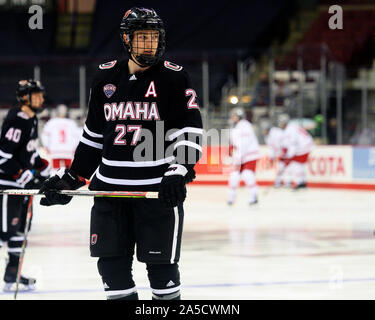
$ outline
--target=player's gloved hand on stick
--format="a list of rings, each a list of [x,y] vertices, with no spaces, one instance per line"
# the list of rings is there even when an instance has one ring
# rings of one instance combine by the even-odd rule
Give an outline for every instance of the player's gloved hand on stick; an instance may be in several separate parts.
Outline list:
[[[172,164],[165,173],[160,184],[159,191],[159,199],[162,205],[163,205],[167,208],[172,208],[182,204],[186,197],[186,183],[192,182],[195,177],[195,173],[194,169],[185,167],[185,166],[178,164]]]
[[[47,179],[41,176],[39,171],[34,171],[33,176],[33,178],[23,187],[26,189],[40,189],[43,183],[43,182]]]
[[[40,189],[43,183],[49,176],[51,167],[48,161],[44,159],[41,159],[41,164],[40,166],[35,168],[35,170],[32,170],[33,175],[32,179],[24,185],[25,190],[26,189]]]
[[[15,175],[16,182],[23,188],[25,188],[34,178],[34,174],[31,170],[27,169],[22,171]]]
[[[42,186],[43,180],[44,182],[46,178],[42,177],[41,176],[39,171],[29,170],[31,169],[26,169],[24,170],[20,170],[20,173],[16,174],[14,177],[21,187],[25,189],[38,189]]]
[[[34,168],[39,171],[41,177],[44,178],[48,178],[50,174],[51,169],[51,165],[49,163],[46,159],[41,158],[41,166]]]
[[[66,169],[60,169],[56,174],[56,175],[46,180],[43,184],[38,193],[42,193],[46,196],[40,200],[40,204],[44,206],[49,206],[59,204],[64,205],[70,202],[73,197],[57,193],[57,190],[75,190],[85,185],[87,180],[77,175],[74,171],[68,168]]]

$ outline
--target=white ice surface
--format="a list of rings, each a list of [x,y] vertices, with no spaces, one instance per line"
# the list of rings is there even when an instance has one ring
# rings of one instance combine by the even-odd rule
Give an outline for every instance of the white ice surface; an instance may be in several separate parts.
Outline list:
[[[236,203],[229,208],[226,204],[226,186],[191,186],[188,190],[188,196],[185,206],[185,219],[180,268],[183,299],[201,300],[206,299],[238,299],[242,300],[259,299],[373,299],[375,295],[375,244],[373,232],[375,227],[375,192],[320,189],[311,189],[298,191],[264,188],[259,189],[259,204],[253,208],[247,205],[247,189],[239,189]],[[97,258],[90,258],[88,246],[90,212],[92,199],[76,197],[67,206],[41,207],[36,199],[34,203],[34,219],[24,263],[23,274],[37,278],[37,290],[31,293],[20,293],[17,299],[82,300],[105,300],[104,290],[96,266]],[[134,261],[133,272],[140,299],[151,300],[151,293],[144,264]],[[1,277],[5,265],[6,249],[5,245],[0,251],[0,272]],[[0,299],[13,299],[13,295],[0,292]]]

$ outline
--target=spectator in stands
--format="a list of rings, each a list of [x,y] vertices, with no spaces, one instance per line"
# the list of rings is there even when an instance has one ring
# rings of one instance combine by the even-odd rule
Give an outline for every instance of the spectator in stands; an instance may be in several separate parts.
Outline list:
[[[327,131],[328,140],[328,144],[336,144],[337,142],[337,120],[336,118],[332,118],[330,119],[329,119]]]
[[[288,83],[284,81],[278,81],[276,85],[275,102],[277,106],[284,106],[285,104],[285,100],[291,97],[292,97],[293,93]]]
[[[269,100],[270,102],[269,95],[269,83],[267,74],[264,72],[260,74],[260,79],[256,85],[254,91],[254,97],[252,101],[250,106],[252,107],[257,106],[265,106],[269,105]]]
[[[355,134],[350,138],[349,143],[355,145],[375,145],[375,131],[369,128],[365,128],[361,130],[356,130]]]

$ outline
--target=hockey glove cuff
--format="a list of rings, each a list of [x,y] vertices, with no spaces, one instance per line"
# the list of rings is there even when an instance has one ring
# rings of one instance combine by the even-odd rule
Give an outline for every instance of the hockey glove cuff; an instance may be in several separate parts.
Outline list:
[[[178,164],[172,164],[165,173],[160,184],[159,191],[159,199],[162,205],[163,205],[167,208],[172,208],[177,206],[183,203],[186,197],[186,183],[191,182],[195,177],[195,171],[191,168]]]
[[[34,176],[33,172],[30,170],[28,169],[23,171],[14,178],[16,178],[16,182],[23,188],[25,188],[26,185],[33,180]]]
[[[49,206],[59,204],[64,205],[70,202],[73,196],[64,195],[57,192],[59,190],[75,190],[85,185],[86,184],[86,180],[76,174],[70,169],[60,169],[56,175],[46,180],[43,184],[38,193],[42,193],[46,196],[40,200],[40,204],[44,206]]]

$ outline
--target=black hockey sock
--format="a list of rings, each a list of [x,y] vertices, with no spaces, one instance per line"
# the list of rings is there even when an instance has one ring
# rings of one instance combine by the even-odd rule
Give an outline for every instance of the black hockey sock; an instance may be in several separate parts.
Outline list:
[[[151,289],[152,289],[152,300],[181,300],[180,291],[180,276],[178,268],[178,264],[147,264],[148,277],[149,277]]]
[[[19,234],[11,237],[8,241],[8,247],[9,261],[8,265],[18,267],[19,259],[22,249],[22,245],[24,240],[24,236],[23,234]]]
[[[108,300],[138,300],[138,296],[135,284],[132,278],[132,262],[133,258],[126,256],[119,257],[100,257],[98,261],[98,271],[101,276],[106,295]]]
[[[9,266],[9,268],[13,267],[18,268],[19,261],[19,257],[20,258],[18,254],[10,253],[9,254],[9,258],[7,266],[7,269]]]
[[[19,257],[16,255],[9,253],[9,258],[5,271],[4,276],[3,278],[5,282],[14,282],[16,278],[18,270],[19,261]]]

